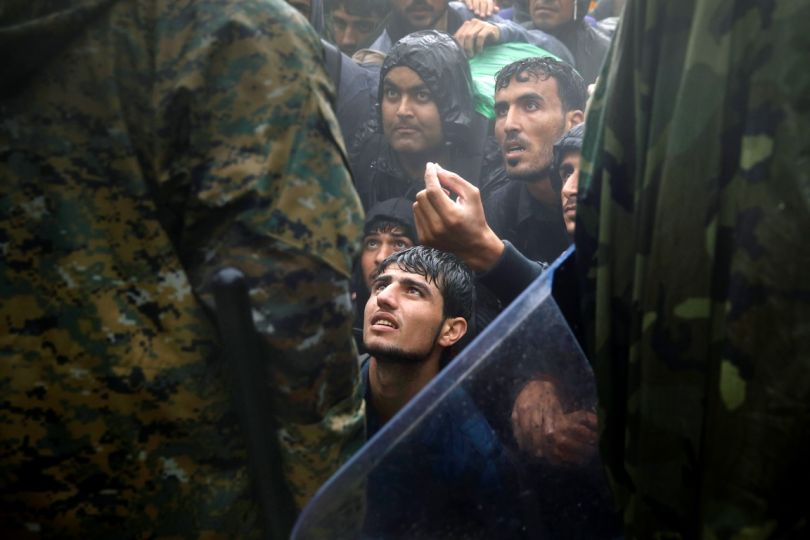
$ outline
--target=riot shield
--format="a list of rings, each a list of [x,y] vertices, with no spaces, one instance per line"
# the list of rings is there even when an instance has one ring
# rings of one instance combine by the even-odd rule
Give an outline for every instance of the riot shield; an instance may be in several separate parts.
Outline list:
[[[570,434],[564,431],[567,419],[595,418],[596,393],[592,371],[551,292],[565,262],[572,262],[572,248],[564,254],[352,458],[321,489],[303,511],[293,531],[293,539],[376,538],[616,538],[619,526],[595,446],[582,433],[596,427],[576,424]],[[358,493],[365,493],[365,509],[357,509]],[[543,394],[552,391],[556,401]]]

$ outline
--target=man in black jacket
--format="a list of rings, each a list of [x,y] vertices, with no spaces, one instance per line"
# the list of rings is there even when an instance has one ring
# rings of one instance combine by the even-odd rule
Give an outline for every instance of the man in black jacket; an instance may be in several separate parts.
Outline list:
[[[531,31],[541,31],[551,35],[558,39],[569,49],[575,60],[575,67],[588,84],[593,83],[599,74],[610,45],[610,39],[589,25],[585,20],[589,0],[518,0],[515,6],[515,20]]]
[[[358,193],[366,210],[381,201],[395,197],[413,198],[422,187],[426,162],[439,162],[457,171],[475,185],[481,185],[480,178],[492,178],[491,174],[482,174],[482,170],[495,168],[498,158],[495,143],[490,139],[489,152],[486,148],[488,120],[474,111],[471,77],[467,60],[459,45],[449,36],[434,30],[427,30],[408,35],[397,43],[387,56],[381,68],[377,120],[354,145],[350,160]]]

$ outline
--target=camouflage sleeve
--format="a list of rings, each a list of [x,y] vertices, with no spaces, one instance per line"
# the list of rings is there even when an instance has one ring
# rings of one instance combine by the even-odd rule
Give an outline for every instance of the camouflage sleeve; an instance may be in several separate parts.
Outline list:
[[[346,164],[345,151],[330,104],[333,91],[319,61],[320,43],[301,17],[282,2],[245,2],[210,9],[208,2],[168,2],[159,26],[158,77],[162,140],[158,141],[157,158],[169,172],[158,180],[160,196],[180,211],[166,219],[194,289],[210,306],[209,281],[215,272],[226,265],[240,268],[248,277],[256,324],[268,347],[268,370],[263,376],[274,401],[286,477],[300,509],[363,437],[364,420],[355,349],[351,332],[352,312],[348,287],[351,264],[358,250],[363,216]]]
[[[810,120],[810,34],[806,29],[810,4],[785,0],[749,3],[724,0],[629,1],[588,112],[577,207],[576,250],[584,287],[583,320],[589,331],[585,349],[594,365],[599,395],[600,452],[625,520],[625,538],[808,538],[810,494],[786,488],[810,480],[810,438],[805,427],[810,423],[810,250],[804,239],[810,227],[810,140],[806,133]]]

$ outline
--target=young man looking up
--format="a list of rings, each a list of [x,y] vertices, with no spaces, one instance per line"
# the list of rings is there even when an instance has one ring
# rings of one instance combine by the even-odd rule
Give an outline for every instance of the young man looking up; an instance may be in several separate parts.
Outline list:
[[[418,243],[414,221],[411,201],[403,198],[393,198],[378,203],[367,212],[363,235],[361,256],[354,270],[352,293],[355,309],[354,334],[358,349],[361,353],[365,352],[362,336],[364,311],[371,287],[371,283],[380,263],[393,253],[412,247]]]
[[[418,246],[392,254],[380,265],[371,285],[371,296],[365,307],[363,340],[369,356],[363,363],[364,378],[367,382],[366,393],[369,437],[373,434],[439,372],[448,349],[465,335],[472,307],[473,281],[471,272],[454,255],[422,246]]]
[[[448,530],[457,531],[461,537],[516,537],[521,524],[516,515],[517,504],[506,480],[514,473],[505,449],[473,398],[463,387],[457,387],[411,431],[411,440],[419,443],[398,445],[369,478],[367,496],[368,505],[364,530],[366,536],[376,538],[444,538]],[[438,374],[448,359],[449,350],[466,334],[473,303],[473,277],[469,269],[454,255],[423,246],[418,246],[392,254],[381,263],[372,285],[372,295],[365,308],[364,341],[369,354],[362,357],[362,377],[365,387],[368,437],[372,436]],[[491,502],[480,507],[481,500]],[[470,513],[478,505],[478,511]]]

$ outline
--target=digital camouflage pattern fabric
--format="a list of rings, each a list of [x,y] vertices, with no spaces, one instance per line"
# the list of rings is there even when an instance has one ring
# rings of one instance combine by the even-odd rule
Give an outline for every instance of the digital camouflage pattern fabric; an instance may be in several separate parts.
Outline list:
[[[257,327],[263,334],[272,368],[259,374],[275,404],[286,479],[299,509],[365,436],[348,282],[362,232],[363,215],[347,169],[345,151],[330,104],[333,90],[319,62],[321,50],[317,36],[298,13],[279,0],[98,0],[76,1],[11,0],[0,6],[0,232],[0,481],[0,537],[174,538],[255,537],[257,511],[251,499],[245,447],[217,355],[217,339],[210,312],[210,277],[227,264],[240,267],[248,276]]]
[[[602,457],[624,515],[627,538],[710,539],[808,538],[810,465],[810,249],[806,240],[810,225],[810,55],[810,4],[793,0],[630,0],[587,119],[576,233],[577,256],[585,279],[584,313],[591,332],[586,347],[595,369],[599,388]]]

